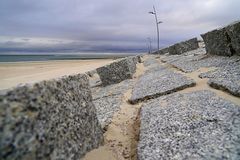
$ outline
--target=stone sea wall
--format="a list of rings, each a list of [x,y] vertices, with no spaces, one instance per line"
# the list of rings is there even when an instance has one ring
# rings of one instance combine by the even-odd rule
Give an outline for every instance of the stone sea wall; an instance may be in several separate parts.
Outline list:
[[[92,97],[87,76],[84,74],[77,74],[79,75],[70,76],[55,80],[45,81],[37,83],[32,86],[27,86],[19,87],[10,91],[5,95],[1,95],[0,100],[0,159],[14,160],[18,159],[22,160],[29,159],[79,159],[84,156],[85,153],[99,146],[103,141],[103,133],[96,114],[96,109],[92,101]]]

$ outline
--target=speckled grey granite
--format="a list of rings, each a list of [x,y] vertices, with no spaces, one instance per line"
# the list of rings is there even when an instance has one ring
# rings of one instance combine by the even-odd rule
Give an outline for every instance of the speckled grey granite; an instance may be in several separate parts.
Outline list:
[[[161,49],[150,54],[158,54],[162,55],[168,53],[168,49],[170,48],[167,47],[162,49]]]
[[[146,67],[150,66],[151,65],[158,64],[159,63],[155,56],[151,55],[147,55],[149,56],[143,61],[143,65]]]
[[[96,73],[94,74],[90,77],[89,75],[89,84],[91,88],[100,86],[102,83],[102,82],[98,74]]]
[[[92,78],[89,79],[90,87],[96,87],[101,86],[102,83],[100,78],[96,77]]]
[[[97,72],[95,68],[94,70],[92,70],[85,73],[90,77],[93,77],[95,73],[96,75]]]
[[[240,55],[240,21],[237,21],[231,24],[226,27],[227,32],[231,40],[231,44],[233,48],[234,52],[234,54]]]
[[[120,95],[116,95],[104,97],[94,100],[93,102],[97,110],[97,116],[102,128],[104,129],[108,126],[111,121],[114,114],[115,113],[119,110],[123,100],[123,95],[119,94]]]
[[[201,35],[205,43],[207,52],[210,54],[220,55],[225,56],[231,56],[235,54],[240,54],[240,30],[240,22],[236,22],[231,24],[230,24],[227,26],[213,30]]]
[[[93,103],[94,103],[97,110],[97,116],[100,122],[103,129],[107,129],[106,128],[111,121],[114,114],[115,113],[119,110],[123,100],[123,94],[128,91],[126,90],[132,89],[132,88],[134,84],[134,80],[130,79],[129,79],[116,84],[110,85],[103,87],[96,87],[91,89],[93,97]]]
[[[200,49],[198,49],[193,51],[184,53],[183,55],[171,55],[161,58],[162,62],[168,63],[181,70],[184,72],[192,72],[199,69],[199,68],[206,67],[217,67],[224,66],[230,63],[232,63],[239,60],[239,56],[226,57],[222,56],[210,55],[206,55],[204,50]]]
[[[140,115],[141,115],[140,138],[137,154],[139,160],[179,159],[177,160],[186,159],[229,159],[236,160],[240,159],[240,107],[230,102],[220,98],[210,91],[199,91],[197,92],[182,94],[177,93],[165,96],[152,100],[145,104],[143,104]]]
[[[207,53],[217,55],[230,56],[232,55],[231,46],[230,48],[230,43],[231,41],[229,36],[228,36],[225,28],[219,28],[201,35],[205,43],[205,48],[206,46]]]
[[[136,63],[134,59],[134,58],[127,57],[114,62],[108,65],[103,66],[99,68],[97,68],[97,72],[99,75],[102,82],[103,87],[104,86],[112,84],[115,84],[120,82],[126,79],[128,79],[132,78],[134,73],[135,73],[136,69]]]
[[[141,57],[141,55],[138,55],[134,56],[130,56],[126,58],[131,59],[132,59],[135,64],[140,63],[142,62]]]
[[[160,71],[166,69],[167,69],[167,67],[160,64],[155,64],[153,65],[152,65],[147,68],[146,69],[145,74],[148,74]]]
[[[99,146],[103,141],[103,133],[96,114],[96,109],[93,104],[87,76],[82,74],[65,77],[57,80],[45,81],[29,86],[20,87],[8,92],[5,96],[0,96],[0,151],[0,159],[16,160],[35,159],[70,159],[74,160],[83,157],[85,153]]]
[[[200,47],[200,48],[186,52],[185,51],[182,55],[186,56],[189,55],[195,55],[193,56],[201,55],[205,55],[206,53],[206,49],[202,47]]]
[[[144,56],[142,55],[137,55],[138,63],[143,63],[142,57]]]
[[[112,96],[121,94],[125,93],[128,89],[130,89],[134,86],[135,80],[133,79],[128,79],[126,80],[125,80],[117,84],[114,84],[106,86],[100,86],[92,88],[91,89],[93,100],[94,100],[104,97]]]
[[[162,56],[161,59],[162,62],[166,62],[171,63],[177,61],[175,62],[180,61],[185,61],[183,60],[187,59],[187,61],[196,61],[201,59],[205,57],[206,57],[206,50],[203,48],[198,48],[198,49],[186,52],[180,55],[170,55]]]
[[[198,42],[197,38],[192,38],[192,39],[182,42],[175,44],[169,47],[168,46],[168,50],[169,54],[175,55],[177,54],[181,54],[188,51],[194,50],[198,48],[199,48]]]
[[[202,78],[210,78],[208,82],[209,85],[214,88],[223,90],[228,92],[233,95],[240,97],[240,60],[239,62],[231,63],[228,64],[219,68],[214,71],[212,71],[200,74],[199,77]]]
[[[164,95],[172,93],[195,85],[195,84],[194,80],[189,79],[181,74],[180,73],[176,73],[165,68],[160,69],[154,72],[146,72],[144,75],[140,77],[133,89],[131,99],[130,97],[129,102],[133,104],[149,99],[155,98]]]

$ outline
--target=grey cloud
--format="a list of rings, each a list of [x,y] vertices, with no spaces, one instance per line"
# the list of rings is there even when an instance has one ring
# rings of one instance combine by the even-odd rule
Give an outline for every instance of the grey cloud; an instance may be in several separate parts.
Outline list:
[[[59,45],[54,44],[51,48],[69,49],[70,48],[82,50],[114,50],[114,46],[117,50],[130,48],[129,50],[146,48],[146,38],[149,37],[156,41],[156,34],[154,21],[154,17],[147,12],[152,10],[152,5],[155,4],[160,18],[164,23],[160,25],[161,41],[161,46],[165,46],[170,44],[196,36],[211,29],[215,28],[240,18],[240,14],[237,7],[240,6],[240,0],[186,0],[182,1],[176,0],[148,0],[150,1],[142,0],[133,1],[125,0],[118,1],[108,0],[43,0],[39,1],[33,0],[0,0],[0,36],[33,37],[45,37],[52,38],[71,39],[76,42],[71,44],[58,41]],[[28,46],[24,43],[22,46],[32,48],[40,46]],[[5,44],[5,48],[14,46]],[[16,44],[15,48],[22,45]]]

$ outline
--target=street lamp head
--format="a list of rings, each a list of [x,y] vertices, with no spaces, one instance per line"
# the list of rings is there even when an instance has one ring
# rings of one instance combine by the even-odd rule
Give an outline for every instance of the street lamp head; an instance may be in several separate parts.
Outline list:
[[[149,14],[156,14],[153,12],[149,12]]]
[[[160,21],[157,23],[160,24],[164,22]]]

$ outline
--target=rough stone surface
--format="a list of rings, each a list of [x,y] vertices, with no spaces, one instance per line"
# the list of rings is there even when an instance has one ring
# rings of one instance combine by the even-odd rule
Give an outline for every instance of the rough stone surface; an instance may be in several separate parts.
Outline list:
[[[79,159],[84,156],[85,153],[99,146],[103,141],[103,133],[96,114],[96,110],[92,102],[92,97],[89,87],[89,83],[86,75],[79,74],[79,75],[70,76],[56,80],[44,81],[36,84],[30,87],[28,86],[20,87],[8,92],[6,95],[0,97],[0,126],[1,130],[0,135],[0,159],[7,159],[11,160],[20,159]]]
[[[90,77],[93,77],[95,73],[96,75],[97,71],[96,70],[92,70],[85,73]]]
[[[167,69],[167,67],[160,64],[155,64],[150,66],[149,66],[145,72],[145,74],[148,74],[153,73],[154,75],[154,72],[158,72],[162,70]]]
[[[102,128],[105,129],[111,121],[114,114],[115,113],[119,110],[122,103],[122,101],[123,95],[119,94],[121,95],[116,95],[104,97],[94,100],[94,104],[97,110],[97,116]]]
[[[135,64],[140,63],[142,62],[141,57],[140,55],[135,55],[137,56],[131,56],[127,57],[128,59],[133,60],[133,61]]]
[[[230,102],[220,98],[210,91],[199,91],[197,92],[182,94],[174,94],[155,99],[143,105],[141,112],[140,140],[138,146],[138,159],[141,160],[177,159],[235,159],[240,159],[240,107]]]
[[[224,90],[228,92],[233,95],[240,97],[240,62],[236,62],[234,63],[230,63],[226,65],[221,67],[216,70],[200,74],[199,77],[202,78],[210,78],[208,84],[212,87],[218,89]]]
[[[197,49],[198,48],[199,48],[198,42],[197,38],[195,38],[182,42],[175,44],[169,47],[168,46],[168,50],[169,54],[174,54],[172,55],[178,54],[182,54],[182,53]]]
[[[169,48],[167,47],[162,49],[161,49],[152,53],[153,54],[158,54],[162,55],[168,53],[169,51],[168,52]]]
[[[118,84],[115,84],[104,87],[97,87],[90,89],[92,90],[93,98],[93,103],[94,103],[97,110],[97,116],[101,125],[104,130],[111,121],[114,114],[115,113],[119,110],[122,103],[123,94],[133,87],[134,83],[134,80],[126,80]]]
[[[93,99],[94,100],[104,97],[112,96],[122,94],[127,91],[127,90],[132,88],[134,84],[134,80],[132,79],[128,79],[126,80],[125,80],[117,84],[107,85],[109,86],[104,86],[104,87],[102,86],[91,88],[92,95]]]
[[[233,47],[234,53],[235,54],[240,55],[240,21],[236,21],[238,22],[235,22],[226,27],[227,32],[231,40],[231,46]]]
[[[131,98],[129,100],[130,103],[138,103],[139,101],[143,101],[147,99],[155,98],[160,96],[178,91],[195,85],[195,83],[193,80],[189,79],[181,74],[173,72],[168,69],[163,68],[154,72],[147,72],[141,77],[139,79],[134,87]]]
[[[240,30],[240,22],[235,22],[225,27],[219,28],[201,35],[205,43],[207,52],[210,54],[220,55],[225,56],[231,56],[234,54],[240,54]]]
[[[122,59],[105,66],[98,68],[97,67],[97,72],[99,75],[102,82],[102,85],[107,86],[105,85],[115,84],[120,82],[126,79],[128,79],[132,78],[134,73],[135,73],[136,69],[136,64],[133,58],[127,58],[129,57]]]
[[[151,65],[158,64],[159,63],[155,56],[149,55],[148,56],[144,61],[143,64],[146,68],[147,67]]]
[[[140,55],[135,56],[137,57],[138,63],[142,63],[142,56]]]
[[[89,84],[91,88],[100,86],[102,83],[102,82],[98,74],[96,73],[94,74],[90,77],[89,78]]]
[[[207,53],[217,55],[231,56],[232,54],[231,49],[229,45],[230,45],[230,40],[229,36],[228,36],[225,28],[219,28],[221,29],[216,29],[214,30],[201,35],[201,36],[203,39],[204,40]]]
[[[204,54],[206,53],[203,48],[199,48],[199,49],[193,51],[187,52],[182,55],[171,55],[161,58],[162,61],[172,65],[177,68],[183,71],[184,72],[192,72],[199,69],[199,68],[206,67],[217,67],[224,66],[230,63],[232,63],[238,61],[240,57],[239,56],[225,57],[224,56],[208,55]]]

